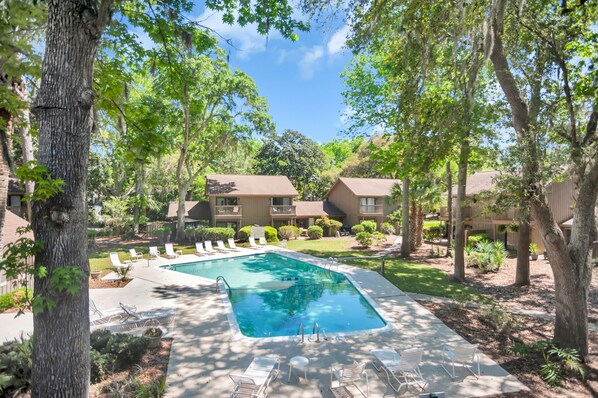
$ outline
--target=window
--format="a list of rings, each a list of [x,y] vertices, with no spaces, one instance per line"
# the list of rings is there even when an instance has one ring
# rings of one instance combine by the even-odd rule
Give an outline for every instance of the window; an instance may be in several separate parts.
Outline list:
[[[10,198],[10,202],[9,206],[12,207],[21,207],[21,197],[16,195],[11,195]]]
[[[235,222],[216,222],[216,227],[221,228],[232,228],[233,230],[237,231],[237,223]]]
[[[376,198],[370,197],[362,197],[361,199],[360,197],[360,202],[361,212],[364,213],[376,213]]]
[[[286,197],[276,197],[272,198],[272,205],[277,206],[287,206],[292,204],[292,198]]]
[[[216,206],[233,206],[238,205],[238,198],[230,197],[217,197],[216,200]]]

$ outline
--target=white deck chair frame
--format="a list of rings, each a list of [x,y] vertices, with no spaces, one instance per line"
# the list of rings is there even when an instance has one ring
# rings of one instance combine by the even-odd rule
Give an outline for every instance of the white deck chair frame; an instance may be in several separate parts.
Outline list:
[[[455,364],[459,365],[467,370],[478,379],[481,374],[480,369],[479,356],[477,351],[478,345],[476,344],[470,344],[456,345],[446,344],[443,346],[442,357],[442,367],[453,380],[457,377],[455,373]],[[477,373],[472,370],[473,364],[477,364]],[[450,371],[446,368],[450,366]],[[468,365],[469,362],[472,366]]]
[[[156,259],[160,258],[160,252],[157,246],[152,246],[148,248],[150,249],[149,250],[148,254],[150,258],[156,258]]]
[[[216,254],[216,252],[213,247],[211,241],[210,242],[209,240],[204,242],[205,249],[208,254]]]
[[[117,252],[110,252],[110,258],[112,266],[117,269],[127,268],[127,267],[131,266],[131,261],[129,260],[125,260],[124,263],[125,264],[121,263]]]
[[[204,256],[209,254],[205,251],[205,250],[201,242],[196,242],[195,245],[196,251],[194,254],[198,256]]]
[[[331,366],[331,388],[333,383],[333,378],[338,379],[339,387],[345,385],[354,385],[362,395],[369,396],[369,381],[368,376],[365,370],[367,362],[355,362],[350,365],[344,365],[340,367]],[[362,380],[365,377],[366,385],[366,393],[364,394],[362,390],[358,387],[357,382]]]
[[[380,367],[376,364],[376,360],[371,362],[377,371],[384,370],[387,376],[388,382],[394,391],[398,393],[403,386],[416,385],[423,391],[428,383],[423,377],[419,368],[419,365],[422,359],[424,350],[419,348],[405,349],[399,354],[393,349],[386,349],[372,350],[371,352],[379,363]],[[393,381],[399,384],[398,389],[393,385]]]
[[[267,397],[266,389],[273,380],[275,380],[280,372],[280,361],[274,358],[260,357],[256,357],[242,375],[238,374],[230,374],[229,376],[235,385],[231,393],[231,397],[240,398],[246,398],[258,397],[262,394]]]
[[[172,243],[167,243],[164,245],[165,249],[165,256],[172,259],[173,258],[178,258],[180,254],[176,252],[179,252],[182,253],[182,251],[178,250],[180,251],[175,252],[174,248]]]
[[[130,257],[131,257],[131,261],[142,260],[143,260],[143,254],[139,252],[138,252],[133,248],[131,249],[129,249]]]
[[[225,247],[224,242],[221,240],[216,240],[217,250],[223,253],[228,253],[232,251],[233,251],[233,249]]]
[[[249,237],[248,240],[249,240],[250,248],[253,249],[261,249],[260,246],[257,245],[254,237]]]
[[[240,248],[237,247],[235,243],[234,238],[228,238],[228,244],[231,250],[236,251],[240,251]]]
[[[264,246],[267,245],[267,241],[265,237],[260,237],[259,240],[259,244]]]

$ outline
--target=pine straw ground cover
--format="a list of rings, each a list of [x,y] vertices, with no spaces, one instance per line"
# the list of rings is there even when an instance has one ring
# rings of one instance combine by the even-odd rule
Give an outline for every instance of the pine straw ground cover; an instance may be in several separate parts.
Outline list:
[[[142,359],[139,364],[133,366],[129,369],[115,373],[111,375],[101,382],[91,385],[89,397],[93,398],[124,397],[122,398],[153,397],[160,397],[152,390],[165,380],[166,376],[172,343],[172,339],[167,338],[160,341],[160,345],[149,349]]]
[[[487,323],[483,321],[482,310],[477,308],[465,308],[449,304],[427,303],[420,303],[430,310],[448,326],[468,341],[479,345],[479,349],[527,386],[531,391],[498,395],[494,397],[598,397],[598,333],[590,333],[590,362],[585,366],[586,376],[583,381],[573,377],[568,378],[561,387],[549,388],[541,378],[540,370],[543,360],[541,355],[533,355],[522,357],[515,355],[511,350],[515,342],[528,344],[540,340],[551,339],[553,332],[553,322],[529,317],[515,317],[515,325],[507,336],[498,332]]]

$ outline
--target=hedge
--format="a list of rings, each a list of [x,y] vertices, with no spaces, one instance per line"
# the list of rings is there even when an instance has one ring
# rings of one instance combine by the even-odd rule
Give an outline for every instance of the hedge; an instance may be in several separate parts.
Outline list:
[[[351,227],[351,233],[352,233],[356,235],[359,233],[364,232],[365,230],[363,226],[364,225],[358,224]]]
[[[265,226],[265,237],[268,242],[279,242],[277,230],[273,227],[269,226]],[[247,242],[250,235],[251,230],[254,226],[245,226],[239,230],[237,235],[238,239],[242,242]]]
[[[321,227],[314,225],[309,227],[307,233],[309,238],[314,240],[322,238],[323,234],[323,230]]]
[[[280,239],[287,239],[285,240],[297,239],[300,235],[300,231],[298,227],[291,225],[284,225],[286,226],[281,226],[278,230],[278,235]]]
[[[367,232],[372,233],[376,231],[377,225],[375,221],[362,221],[361,225],[364,227],[364,231]]]
[[[337,233],[342,226],[342,223],[338,221],[330,219],[325,216],[321,218],[315,220],[315,225],[321,227],[323,231],[324,236],[335,237]]]
[[[209,240],[212,241],[221,240],[225,241],[230,238],[234,238],[235,234],[235,230],[231,228],[213,227],[208,228],[201,228],[193,229],[197,240],[205,241]]]

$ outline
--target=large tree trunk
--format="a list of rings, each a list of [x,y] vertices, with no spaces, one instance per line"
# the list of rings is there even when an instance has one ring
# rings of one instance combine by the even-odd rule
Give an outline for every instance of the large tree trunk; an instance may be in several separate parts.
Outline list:
[[[401,256],[406,258],[410,256],[411,249],[410,244],[410,237],[409,206],[410,201],[409,198],[409,185],[410,181],[409,178],[404,178],[402,186],[402,227],[401,225],[402,233]]]
[[[530,272],[529,247],[531,240],[530,231],[531,233],[529,209],[525,209],[529,202],[529,199],[522,199],[520,207],[520,215],[518,236],[517,255],[516,275],[515,284],[519,286],[523,286],[530,285]]]
[[[465,260],[464,255],[465,239],[464,216],[464,211],[466,196],[466,189],[467,173],[469,153],[469,138],[467,138],[461,143],[459,162],[457,196],[455,227],[455,242],[454,265],[454,271],[453,278],[458,281],[465,281]]]
[[[32,369],[32,397],[87,397],[89,386],[89,302],[88,285],[89,263],[87,249],[87,216],[86,193],[87,166],[93,119],[93,103],[95,94],[92,88],[93,65],[102,31],[110,15],[111,1],[103,1],[100,7],[96,1],[71,1],[49,0],[45,52],[40,89],[32,109],[39,123],[39,163],[48,169],[52,178],[63,180],[62,192],[43,202],[34,202],[32,224],[36,241],[44,242],[44,248],[35,258],[35,266],[45,266],[49,274],[44,278],[35,278],[34,296],[54,301],[55,306],[33,314],[34,325]],[[67,266],[77,268],[85,273],[77,292],[71,293],[60,290],[50,282],[57,271]]]
[[[423,230],[424,218],[423,207],[421,204],[417,204],[416,209],[416,242],[416,247],[418,247],[422,246],[423,242]]]
[[[590,243],[596,236],[596,202],[598,195],[598,162],[593,158],[592,168],[579,170],[576,183],[578,188],[576,205],[574,209],[573,223],[570,244],[566,244],[563,234],[554,219],[541,186],[529,186],[529,190],[535,193],[531,202],[532,215],[544,242],[550,261],[555,283],[556,312],[554,339],[560,345],[577,349],[585,359],[588,354],[588,345],[587,300],[592,270],[590,250]],[[529,139],[530,125],[528,106],[511,71],[502,43],[503,17],[507,0],[497,0],[492,8],[491,21],[492,52],[490,57],[499,83],[510,105],[513,124],[522,145],[534,141]],[[524,169],[531,170],[530,176],[535,176],[534,171],[538,170],[538,157],[526,156],[524,160]],[[588,124],[588,135],[592,136],[596,134],[596,125],[597,113],[595,109]],[[580,156],[581,151],[573,151],[572,156]]]
[[[411,208],[409,216],[409,226],[410,230],[409,235],[409,244],[411,251],[415,251],[417,248],[417,206],[415,202],[411,200]]]
[[[448,191],[447,208],[447,220],[446,224],[447,232],[447,251],[446,253],[447,257],[451,255],[452,227],[453,223],[452,217],[453,219],[452,210],[452,199],[453,201],[452,194],[453,190],[452,189],[452,176],[451,163],[447,162],[446,166],[447,178]]]
[[[136,189],[135,193],[136,197],[136,203],[134,209],[134,216],[133,225],[134,233],[138,235],[139,231],[140,217],[142,213],[142,199],[144,187],[145,177],[145,170],[143,162],[137,162],[136,179]]]

